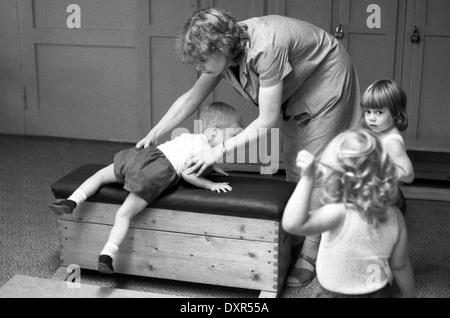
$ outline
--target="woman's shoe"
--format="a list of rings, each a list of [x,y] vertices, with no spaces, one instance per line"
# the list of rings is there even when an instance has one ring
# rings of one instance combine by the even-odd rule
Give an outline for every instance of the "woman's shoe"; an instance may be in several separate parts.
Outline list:
[[[295,264],[290,273],[290,274],[286,280],[286,287],[297,288],[307,286],[315,278],[316,274],[315,268],[316,262],[313,258],[303,254],[301,254]],[[302,267],[297,267],[297,264],[300,263],[299,260],[302,260],[308,263],[314,269],[312,270]]]

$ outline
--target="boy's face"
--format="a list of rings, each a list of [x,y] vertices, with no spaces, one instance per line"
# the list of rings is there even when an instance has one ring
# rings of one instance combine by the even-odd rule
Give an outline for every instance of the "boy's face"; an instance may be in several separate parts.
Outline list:
[[[384,131],[390,127],[394,124],[394,120],[390,112],[387,107],[380,109],[365,109],[364,111],[365,121],[368,127],[375,133],[379,133]]]
[[[215,128],[215,132],[214,136],[210,140],[210,147],[214,147],[229,139],[234,137],[242,131],[242,128]]]

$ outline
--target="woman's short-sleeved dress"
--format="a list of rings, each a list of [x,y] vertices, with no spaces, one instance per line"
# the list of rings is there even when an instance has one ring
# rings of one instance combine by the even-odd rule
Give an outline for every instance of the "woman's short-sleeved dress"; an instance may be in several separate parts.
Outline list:
[[[309,23],[288,17],[272,15],[254,18],[240,22],[247,25],[250,40],[240,61],[238,77],[232,68],[227,68],[223,76],[246,98],[259,105],[259,88],[269,87],[283,80],[282,110],[280,114],[280,128],[282,137],[284,160],[288,180],[298,181],[299,172],[294,164],[298,151],[305,149],[319,156],[331,139],[344,130],[357,123],[361,115],[359,104],[360,100],[360,91],[358,77],[352,61],[344,47],[332,36],[323,30]]]

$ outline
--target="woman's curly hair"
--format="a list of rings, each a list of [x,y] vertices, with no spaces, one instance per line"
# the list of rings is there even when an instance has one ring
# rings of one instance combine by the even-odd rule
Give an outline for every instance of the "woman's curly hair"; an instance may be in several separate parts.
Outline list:
[[[322,157],[322,161],[331,167],[323,179],[323,203],[342,203],[361,212],[368,221],[375,224],[382,223],[386,220],[387,207],[395,204],[398,191],[398,180],[396,174],[396,169],[388,154],[376,136],[371,131],[361,130],[350,130],[339,135],[329,143]]]
[[[187,20],[176,41],[176,45],[180,59],[184,63],[195,63],[202,62],[209,56],[215,55],[222,53],[236,61],[241,54],[245,49],[246,44],[249,40],[246,24],[238,24],[236,18],[229,13],[220,9],[208,8],[196,12]]]

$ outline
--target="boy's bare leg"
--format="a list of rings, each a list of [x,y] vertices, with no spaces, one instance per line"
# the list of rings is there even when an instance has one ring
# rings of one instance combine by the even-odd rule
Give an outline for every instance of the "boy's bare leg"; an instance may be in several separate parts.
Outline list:
[[[111,164],[106,167],[100,170],[93,175],[81,184],[79,188],[75,191],[80,191],[86,195],[86,197],[89,197],[99,190],[102,185],[108,184],[117,182],[114,172],[114,166],[115,165]]]
[[[108,241],[100,253],[99,262],[99,272],[110,274],[114,272],[112,261],[115,256],[129,229],[130,223],[134,216],[141,212],[148,204],[145,200],[134,194],[130,193],[122,205],[117,212],[114,225],[110,233]]]
[[[148,204],[145,200],[136,195],[130,192],[129,194],[124,202],[117,212],[114,225],[109,237],[108,241],[113,243],[118,246],[121,244],[127,234],[130,223],[133,217],[142,211]]]
[[[117,182],[114,172],[114,168],[113,163],[97,172],[85,181],[84,181],[80,187],[76,190],[65,200],[60,200],[49,205],[49,208],[54,212],[59,215],[72,213],[75,208],[100,189],[100,187],[106,184]]]

